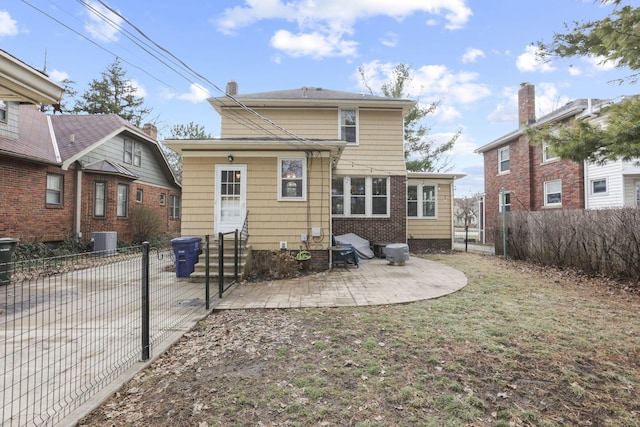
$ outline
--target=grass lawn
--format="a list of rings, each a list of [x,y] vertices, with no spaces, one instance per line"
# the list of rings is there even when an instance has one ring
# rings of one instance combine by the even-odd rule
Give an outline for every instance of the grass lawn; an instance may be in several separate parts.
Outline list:
[[[393,306],[280,310],[243,310],[218,312],[208,317],[148,369],[138,375],[116,395],[78,424],[96,426],[361,426],[640,426],[640,295],[636,289],[608,280],[591,279],[567,272],[545,269],[470,252],[428,257],[463,271],[469,279],[468,286],[456,293],[438,299]]]

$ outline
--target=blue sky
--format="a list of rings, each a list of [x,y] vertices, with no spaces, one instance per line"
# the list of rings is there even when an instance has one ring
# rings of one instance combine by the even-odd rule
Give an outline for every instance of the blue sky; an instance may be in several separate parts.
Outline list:
[[[127,74],[153,111],[148,121],[156,121],[162,137],[172,125],[196,122],[216,137],[220,131],[219,117],[206,101],[207,96],[220,96],[228,80],[238,81],[240,94],[311,86],[351,92],[366,92],[357,70],[363,66],[374,95],[396,65],[403,62],[413,69],[413,80],[407,94],[423,103],[441,102],[440,107],[423,123],[431,128],[429,135],[434,141],[444,141],[460,129],[462,133],[450,157],[451,171],[468,174],[456,183],[456,196],[462,197],[483,191],[483,158],[473,150],[517,128],[517,91],[520,84],[528,81],[536,86],[536,107],[538,118],[576,98],[616,98],[637,93],[638,88],[609,82],[629,74],[628,70],[615,68],[596,59],[562,60],[544,64],[536,61],[532,42],[550,40],[554,32],[564,32],[566,22],[602,19],[613,9],[590,0],[540,0],[533,2],[514,0],[227,0],[138,1],[124,0],[13,0],[0,4],[0,47],[35,68],[46,70],[53,80],[70,79],[81,94],[118,55]],[[177,65],[167,66],[138,45],[152,43],[135,30],[177,57],[195,73]],[[111,26],[97,18],[96,11],[111,18]],[[111,14],[104,5],[120,13],[121,17]]]

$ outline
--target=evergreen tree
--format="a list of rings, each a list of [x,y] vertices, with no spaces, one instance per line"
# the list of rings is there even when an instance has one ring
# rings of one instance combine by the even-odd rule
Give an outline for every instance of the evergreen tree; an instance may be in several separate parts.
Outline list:
[[[94,79],[89,84],[89,88],[76,101],[73,112],[77,113],[98,114],[116,114],[138,127],[140,126],[143,120],[151,111],[151,109],[143,107],[144,98],[136,96],[137,88],[126,77],[126,72],[122,67],[118,58],[116,58],[113,63],[108,66],[106,70],[101,73],[101,80]]]
[[[548,143],[553,153],[562,159],[577,161],[587,161],[598,163],[620,159],[625,160],[640,159],[640,101],[635,96],[618,104],[607,107],[602,112],[607,114],[604,127],[593,125],[583,120],[578,120],[564,126],[553,125],[528,128],[527,133],[532,143]],[[612,61],[619,67],[626,67],[634,72],[624,79],[635,84],[640,74],[640,30],[640,8],[627,5],[623,6],[623,0],[601,0],[602,5],[611,4],[615,9],[607,16],[600,20],[573,24],[567,33],[554,34],[551,43],[538,42],[542,59],[547,60],[554,58],[583,57],[595,57],[603,61]]]

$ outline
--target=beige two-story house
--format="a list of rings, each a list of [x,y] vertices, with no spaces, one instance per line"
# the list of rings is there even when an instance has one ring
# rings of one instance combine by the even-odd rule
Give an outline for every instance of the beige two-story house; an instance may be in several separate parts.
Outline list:
[[[221,136],[217,139],[164,141],[167,145],[179,152],[183,159],[183,199],[182,234],[193,236],[213,235],[243,228],[249,234],[252,250],[258,251],[307,249],[313,253],[313,267],[322,269],[330,263],[327,248],[332,245],[332,236],[353,233],[371,242],[408,242],[407,211],[407,174],[404,155],[404,116],[414,107],[414,101],[309,87],[251,94],[239,94],[237,83],[229,82],[226,95],[208,100],[221,117]],[[451,201],[450,188],[441,181],[438,187],[444,199]],[[447,241],[451,244],[451,206],[446,206],[449,212]],[[416,177],[416,188],[431,177]],[[434,211],[425,211],[431,221],[438,221]],[[427,197],[438,197],[434,190]]]

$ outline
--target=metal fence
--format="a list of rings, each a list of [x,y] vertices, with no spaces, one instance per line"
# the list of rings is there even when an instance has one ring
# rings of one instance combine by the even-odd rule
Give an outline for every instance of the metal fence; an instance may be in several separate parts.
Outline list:
[[[170,249],[156,250],[145,245],[120,249],[115,253],[91,253],[14,263],[8,267],[13,271],[11,283],[0,286],[0,362],[2,366],[1,426],[46,426],[55,425],[135,364],[149,358],[155,347],[186,324],[191,324],[206,314],[204,285],[176,277],[173,254]]]

